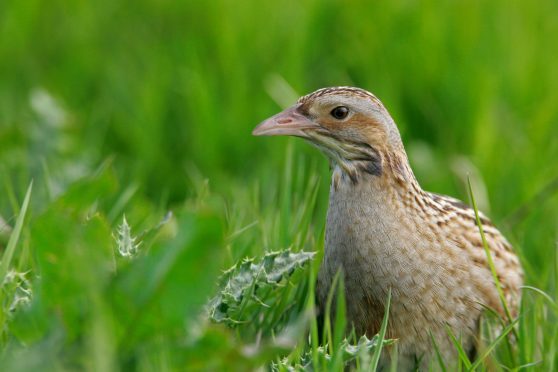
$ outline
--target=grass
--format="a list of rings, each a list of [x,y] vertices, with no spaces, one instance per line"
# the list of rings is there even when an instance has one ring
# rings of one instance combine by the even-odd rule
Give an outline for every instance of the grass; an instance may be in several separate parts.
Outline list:
[[[285,370],[311,364],[315,369],[342,369],[346,363],[362,370],[373,366],[382,340],[340,336],[344,316],[331,320],[325,343],[319,340],[317,321],[313,315],[313,285],[322,255],[329,177],[326,161],[313,149],[297,140],[252,138],[249,133],[256,124],[303,94],[326,85],[357,85],[377,93],[396,119],[417,177],[425,189],[467,199],[469,173],[477,206],[501,228],[519,253],[526,275],[521,314],[513,327],[488,313],[483,326],[483,346],[476,359],[461,364],[479,370],[556,370],[558,363],[558,264],[557,243],[558,199],[556,190],[558,147],[558,75],[552,61],[557,60],[558,4],[550,0],[532,3],[517,1],[397,1],[374,4],[364,2],[316,1],[270,3],[215,1],[210,4],[144,0],[137,2],[20,2],[9,0],[0,3],[0,29],[5,37],[0,45],[0,262],[0,365],[2,370],[108,370],[255,369],[261,367]],[[227,298],[235,317],[219,323],[208,321],[206,304],[221,293],[222,273],[247,258],[258,268],[240,297]],[[262,274],[291,260],[298,263],[274,281]],[[296,261],[300,251],[317,252],[312,260]],[[295,256],[277,261],[268,255],[289,251]],[[332,299],[331,307],[342,315],[344,301]],[[514,343],[504,333],[516,332]]]

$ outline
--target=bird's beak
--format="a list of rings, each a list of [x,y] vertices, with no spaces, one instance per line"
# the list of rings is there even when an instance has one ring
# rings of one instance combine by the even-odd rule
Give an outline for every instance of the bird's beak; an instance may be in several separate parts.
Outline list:
[[[262,122],[253,130],[252,134],[256,136],[265,136],[288,135],[302,137],[307,137],[306,131],[309,130],[320,128],[320,126],[309,119],[297,110],[298,105],[295,105]]]

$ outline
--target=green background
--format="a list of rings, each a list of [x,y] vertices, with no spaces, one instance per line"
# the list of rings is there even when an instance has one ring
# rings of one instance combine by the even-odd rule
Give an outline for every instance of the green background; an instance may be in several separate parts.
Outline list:
[[[108,366],[143,366],[130,355],[142,354],[141,342],[130,339],[125,360],[116,329],[118,307],[113,303],[114,277],[106,273],[98,288],[92,282],[102,274],[87,268],[89,250],[114,249],[112,236],[126,213],[134,234],[153,227],[170,209],[178,216],[172,227],[162,232],[172,246],[173,237],[207,252],[200,265],[214,259],[213,269],[197,273],[186,259],[180,267],[191,275],[183,279],[208,283],[198,295],[200,303],[212,295],[218,272],[247,255],[259,257],[266,251],[286,248],[320,250],[328,194],[329,172],[325,157],[297,139],[252,137],[252,128],[302,95],[324,86],[351,85],[368,89],[381,99],[397,122],[418,180],[425,189],[468,200],[465,181],[470,174],[476,197],[486,213],[500,226],[522,257],[527,283],[556,296],[556,273],[558,145],[558,1],[401,1],[379,2],[349,1],[287,1],[267,2],[233,1],[1,1],[0,9],[0,217],[13,228],[28,184],[35,180],[30,209],[12,265],[39,287],[27,316],[39,323],[50,322],[53,316],[65,325],[38,326],[22,331],[10,322],[30,325],[30,320],[4,320],[3,348],[35,345],[36,356],[57,349],[61,356],[53,362],[55,366],[91,366],[98,360],[94,343],[79,339],[90,319],[112,319],[100,327],[107,330]],[[81,284],[99,308],[70,322],[74,304],[68,305],[72,280],[89,275]],[[556,359],[556,339],[551,337],[524,354],[525,363],[538,358],[550,363]],[[67,248],[67,258],[60,258],[51,283],[44,264]],[[189,286],[169,292],[169,302],[188,303]],[[556,313],[533,320],[532,338],[554,319]],[[166,332],[147,327],[158,343],[176,346]],[[0,232],[0,246],[5,248],[11,232]],[[72,258],[77,245],[85,252],[81,259]],[[98,259],[100,267],[107,263],[112,253]],[[133,272],[135,263],[118,264]],[[191,218],[204,227],[193,230]],[[83,227],[90,217],[99,221]],[[191,228],[193,236],[179,238]],[[142,290],[124,286],[129,293]]]

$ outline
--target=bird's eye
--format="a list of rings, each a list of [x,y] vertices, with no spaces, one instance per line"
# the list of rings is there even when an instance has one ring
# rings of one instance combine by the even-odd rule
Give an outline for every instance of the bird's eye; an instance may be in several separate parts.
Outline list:
[[[330,114],[336,119],[341,120],[347,117],[349,110],[347,107],[343,106],[338,106],[332,110]]]

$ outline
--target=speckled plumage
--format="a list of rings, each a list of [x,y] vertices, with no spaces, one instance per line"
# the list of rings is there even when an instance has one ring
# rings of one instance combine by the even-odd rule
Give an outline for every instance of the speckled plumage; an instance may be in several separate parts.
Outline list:
[[[358,334],[373,335],[378,332],[383,317],[388,290],[392,290],[392,302],[389,316],[388,337],[398,339],[398,362],[400,368],[413,368],[418,360],[421,367],[428,367],[433,359],[432,334],[445,361],[450,365],[456,361],[456,352],[447,333],[446,325],[462,339],[465,350],[473,350],[484,305],[505,315],[490,271],[473,210],[456,199],[423,191],[412,172],[395,123],[380,101],[370,93],[359,88],[339,87],[322,89],[301,98],[295,106],[261,124],[253,134],[284,134],[302,137],[322,150],[329,157],[333,171],[326,227],[325,252],[317,283],[317,302],[323,308],[337,270],[343,270],[348,318]],[[520,264],[509,243],[487,218],[481,214],[481,220],[498,276],[513,316],[517,314],[523,275]],[[332,116],[334,107],[348,107],[349,115],[341,120]],[[387,355],[382,358],[385,365]]]

